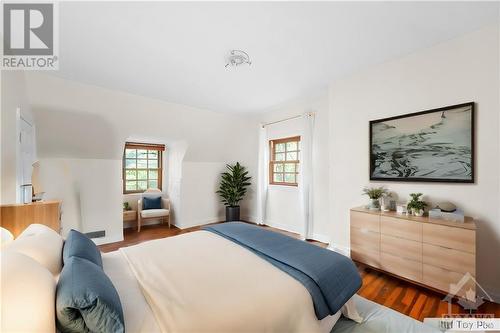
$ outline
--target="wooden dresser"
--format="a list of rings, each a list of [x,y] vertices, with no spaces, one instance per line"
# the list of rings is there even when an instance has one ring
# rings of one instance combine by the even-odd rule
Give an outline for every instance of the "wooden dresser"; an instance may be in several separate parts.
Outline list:
[[[467,216],[464,223],[453,222],[425,217],[419,217],[399,215],[394,212],[371,211],[361,207],[351,209],[350,213],[351,251],[351,258],[354,260],[444,293],[448,293],[450,284],[457,284],[468,272],[475,278],[476,270],[476,226],[472,218]],[[461,297],[475,298],[475,284],[473,279],[468,279],[457,295]],[[470,293],[464,294],[467,290],[472,290],[474,294]]]
[[[43,201],[39,202],[24,204],[16,204],[0,205],[0,226],[8,230],[16,237],[31,224],[37,223],[46,225],[60,233],[61,229],[60,218],[60,201]]]

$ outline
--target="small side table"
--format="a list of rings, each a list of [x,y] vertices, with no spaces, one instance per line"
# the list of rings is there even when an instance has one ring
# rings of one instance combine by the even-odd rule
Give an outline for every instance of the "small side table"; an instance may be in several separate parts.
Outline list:
[[[130,210],[126,211],[123,211],[123,222],[129,222],[136,221],[137,219],[137,211],[135,210]]]

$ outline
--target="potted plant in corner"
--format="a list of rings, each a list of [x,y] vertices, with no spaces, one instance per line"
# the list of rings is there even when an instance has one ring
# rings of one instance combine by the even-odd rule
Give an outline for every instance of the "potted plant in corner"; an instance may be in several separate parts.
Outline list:
[[[228,171],[221,173],[221,181],[217,193],[220,195],[222,203],[226,206],[226,221],[240,221],[240,208],[239,203],[245,196],[247,188],[251,183],[249,181],[251,178],[246,170],[247,169],[238,162],[234,165],[226,164]]]
[[[411,193],[410,195],[411,199],[408,203],[407,205],[407,209],[409,212],[411,211],[413,215],[418,216],[423,216],[424,212],[424,208],[428,204],[423,201],[420,200],[420,197],[424,194],[420,193]]]
[[[372,210],[379,210],[380,208],[380,203],[379,199],[384,196],[389,194],[388,190],[383,187],[374,187],[370,188],[366,186],[363,190],[363,194],[367,195],[371,200],[370,204],[369,204],[368,208]]]

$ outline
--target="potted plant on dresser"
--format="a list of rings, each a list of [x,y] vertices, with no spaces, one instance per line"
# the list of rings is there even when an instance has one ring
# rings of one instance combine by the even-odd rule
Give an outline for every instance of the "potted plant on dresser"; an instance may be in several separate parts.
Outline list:
[[[371,210],[380,210],[380,198],[389,194],[388,190],[383,187],[365,187],[363,190],[363,194],[367,195],[371,200],[369,205],[367,207]]]
[[[240,208],[239,203],[245,196],[248,186],[250,186],[250,176],[248,176],[248,170],[238,162],[234,165],[225,165],[228,171],[221,173],[221,181],[217,193],[220,195],[222,203],[226,206],[226,221],[240,221]]]
[[[420,193],[412,193],[410,194],[411,200],[408,202],[407,207],[407,211],[412,213],[414,215],[419,217],[424,215],[424,209],[427,205],[428,204],[421,200],[420,201],[420,197],[424,194]]]

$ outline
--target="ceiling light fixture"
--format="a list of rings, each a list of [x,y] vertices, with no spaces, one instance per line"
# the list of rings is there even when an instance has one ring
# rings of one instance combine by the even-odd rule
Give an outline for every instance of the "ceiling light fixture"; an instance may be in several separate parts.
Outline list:
[[[239,50],[231,50],[230,54],[227,59],[227,62],[225,66],[226,68],[230,66],[232,67],[236,67],[245,64],[251,65],[251,61],[249,56],[246,52]]]

